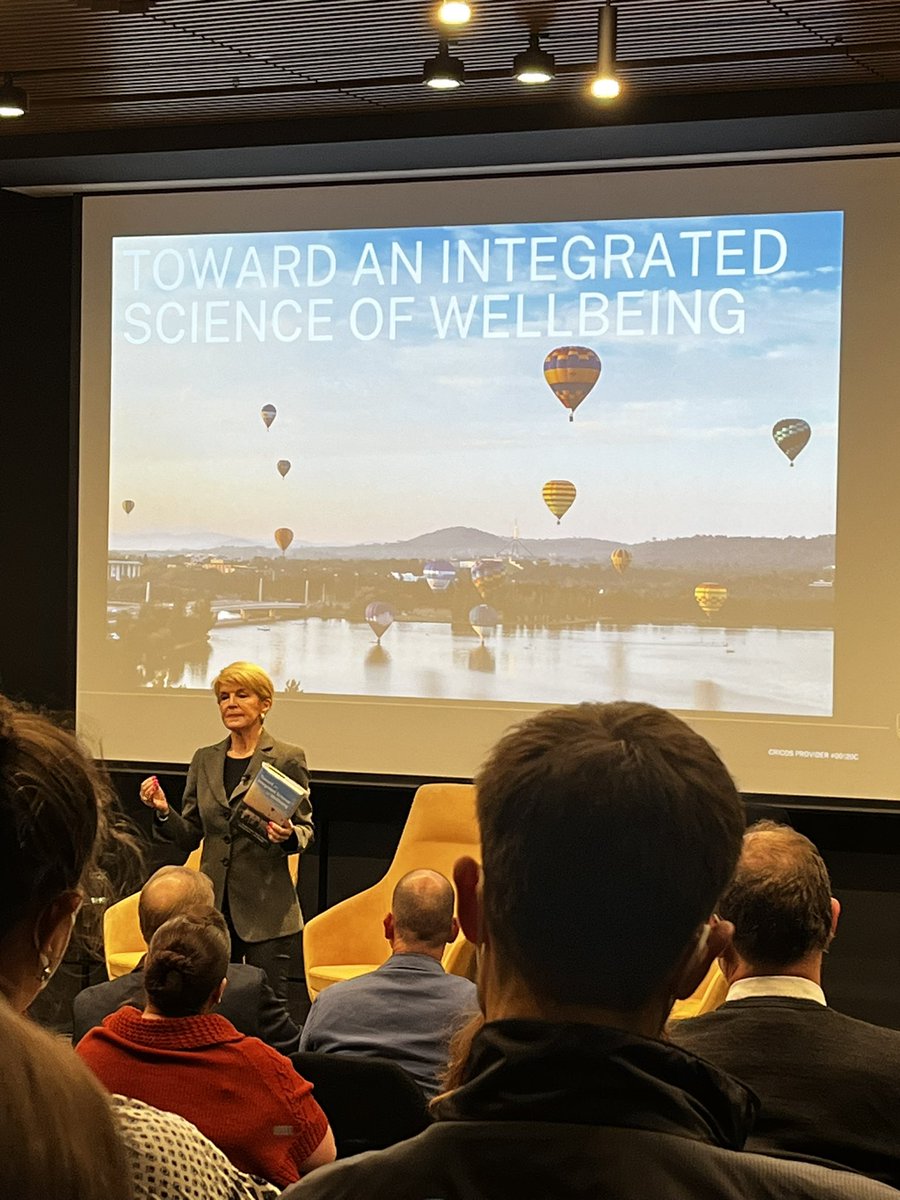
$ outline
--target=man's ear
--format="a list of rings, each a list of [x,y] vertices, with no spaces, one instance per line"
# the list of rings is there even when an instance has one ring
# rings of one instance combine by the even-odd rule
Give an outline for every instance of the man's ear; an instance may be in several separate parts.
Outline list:
[[[472,857],[464,856],[455,863],[453,873],[458,898],[457,907],[460,925],[467,939],[475,945],[480,945],[484,942],[482,904],[482,873],[479,865]]]
[[[393,941],[395,933],[394,920],[392,912],[388,912],[383,919],[384,936],[389,942]]]
[[[831,925],[829,939],[829,944],[835,937],[841,911],[841,906],[839,901],[835,898],[831,896]]]
[[[724,954],[730,944],[734,928],[732,924],[714,916],[699,929],[695,939],[685,952],[674,974],[671,994],[677,999],[685,999],[692,995],[705,977],[713,962]]]
[[[456,916],[453,916],[451,923],[449,933],[447,940],[448,944],[455,942],[460,930],[460,923]]]

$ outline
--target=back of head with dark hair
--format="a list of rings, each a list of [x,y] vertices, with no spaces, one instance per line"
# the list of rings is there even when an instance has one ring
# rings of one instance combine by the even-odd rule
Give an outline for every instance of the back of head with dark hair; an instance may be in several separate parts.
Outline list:
[[[417,943],[438,950],[452,938],[453,913],[455,900],[453,888],[445,876],[436,871],[422,869],[407,873],[396,885],[392,898],[391,911],[393,915],[396,936],[409,943]]]
[[[40,911],[65,892],[80,888],[93,863],[95,846],[105,832],[107,792],[97,771],[73,734],[37,713],[15,705],[0,696],[0,941],[27,913]]]
[[[721,916],[734,924],[733,948],[745,962],[772,974],[827,948],[832,934],[831,886],[827,869],[813,842],[791,828],[768,821],[760,821],[747,830],[735,875],[719,900],[718,909]]]
[[[188,910],[171,918],[158,928],[150,942],[144,968],[144,986],[149,1003],[163,1016],[178,1017],[197,1015],[208,1007],[215,991],[226,976],[230,952],[230,938],[225,920],[219,912],[209,905]]]
[[[139,924],[143,938],[148,945],[158,928],[172,917],[188,909],[213,906],[214,890],[211,880],[202,873],[184,866],[165,866],[158,869],[145,884],[141,891],[139,901]]]
[[[744,826],[742,804],[729,773],[711,746],[674,715],[649,705],[621,702],[546,710],[515,728],[499,742],[476,778],[478,813],[483,845],[485,923],[497,953],[538,995],[562,1003],[633,1012],[656,995],[685,951],[694,932],[711,912],[737,861]]]

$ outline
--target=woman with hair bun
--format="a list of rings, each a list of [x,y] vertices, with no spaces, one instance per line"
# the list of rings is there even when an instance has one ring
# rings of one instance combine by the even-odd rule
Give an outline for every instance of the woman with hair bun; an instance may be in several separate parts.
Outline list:
[[[224,740],[196,751],[190,764],[180,813],[171,807],[155,775],[143,780],[139,794],[143,803],[154,810],[154,835],[190,853],[203,842],[201,869],[213,882],[216,906],[225,915],[231,937],[232,960],[263,968],[275,993],[286,1002],[289,967],[299,967],[302,953],[299,936],[303,923],[295,886],[288,868],[288,855],[304,851],[313,836],[312,810],[307,795],[288,824],[268,823],[265,842],[256,841],[232,821],[241,799],[263,763],[268,763],[306,789],[309,779],[304,751],[298,746],[275,739],[263,724],[274,700],[274,685],[265,671],[254,663],[239,661],[222,668],[211,686],[228,735]]]
[[[295,1072],[289,1060],[258,1039],[241,1035],[229,1021],[214,1012],[225,987],[230,947],[227,926],[221,914],[211,907],[193,908],[165,922],[152,937],[143,970],[147,1002],[143,1013],[130,1006],[117,1011],[81,1039],[76,1050],[107,1088],[186,1118],[217,1145],[238,1168],[283,1187],[335,1157],[335,1143],[326,1117],[312,1096],[312,1086]]]
[[[101,855],[138,869],[139,855],[135,843],[115,825],[110,791],[103,776],[73,734],[47,718],[0,696],[0,1080],[0,1197],[21,1200],[176,1200],[270,1200],[277,1192],[239,1172],[197,1129],[173,1115],[115,1096],[105,1096],[68,1046],[44,1033],[21,1016],[50,979],[65,954],[83,895],[117,897],[96,863]]]

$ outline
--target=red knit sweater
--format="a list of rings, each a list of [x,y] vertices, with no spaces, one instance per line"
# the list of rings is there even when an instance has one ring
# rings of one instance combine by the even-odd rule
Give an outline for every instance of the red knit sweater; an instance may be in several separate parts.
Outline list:
[[[297,1074],[289,1060],[258,1039],[245,1036],[219,1014],[145,1021],[138,1010],[128,1006],[110,1015],[79,1042],[77,1052],[109,1090],[183,1116],[220,1147],[237,1167],[284,1187],[300,1178],[300,1166],[321,1142],[327,1131],[327,1118],[312,1096],[312,1085]]]

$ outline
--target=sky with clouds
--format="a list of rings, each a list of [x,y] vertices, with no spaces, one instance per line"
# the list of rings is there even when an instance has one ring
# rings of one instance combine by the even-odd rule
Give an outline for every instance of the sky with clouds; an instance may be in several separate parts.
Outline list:
[[[455,524],[537,539],[558,531],[540,492],[548,479],[571,480],[578,494],[558,533],[627,542],[700,534],[779,536],[830,533],[835,527],[841,280],[841,213],[799,214],[415,229],[198,235],[115,239],[109,535],[208,532],[269,542],[276,526],[291,527],[298,543],[336,544],[400,539]],[[544,356],[561,344],[590,346],[602,360],[602,375],[572,421],[543,378]],[[773,423],[792,416],[806,419],[814,433],[792,470],[771,437]],[[452,297],[473,317],[465,338],[452,321],[443,339],[436,326]],[[279,411],[270,430],[259,416],[267,402]],[[309,306],[315,299],[320,320],[310,341]],[[268,331],[262,343],[252,330],[262,313]],[[293,464],[285,480],[276,471],[279,458]],[[389,337],[390,301],[401,318]],[[698,304],[700,331],[684,316]],[[385,321],[380,335],[370,338],[378,312]],[[124,498],[136,501],[130,517],[120,509]],[[392,244],[402,250],[391,278]],[[458,275],[459,242],[469,248]]]

